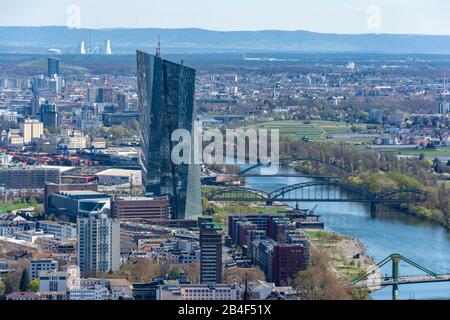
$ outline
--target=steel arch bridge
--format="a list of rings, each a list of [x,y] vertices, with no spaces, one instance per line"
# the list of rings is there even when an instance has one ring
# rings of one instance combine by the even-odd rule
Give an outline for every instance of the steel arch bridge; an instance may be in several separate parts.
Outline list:
[[[398,204],[408,202],[422,202],[426,200],[428,193],[417,189],[404,188],[380,193],[372,193],[364,189],[343,183],[326,181],[318,181],[312,182],[302,183],[284,187],[269,193],[258,190],[240,187],[230,187],[203,194],[205,198],[210,201],[227,202],[266,202],[267,206],[272,206],[276,202],[288,203],[289,202],[348,202],[371,203],[373,212],[377,210],[377,205],[381,203],[390,204]]]
[[[340,166],[334,162],[332,160],[331,162],[312,158],[304,157],[291,157],[289,158],[283,158],[279,160],[279,163],[293,162],[300,161],[304,161],[315,162],[339,169],[341,172],[350,173],[350,170],[346,167]],[[238,175],[244,175],[249,172],[255,169],[265,166],[265,164],[259,163],[255,165],[254,165],[239,172]]]

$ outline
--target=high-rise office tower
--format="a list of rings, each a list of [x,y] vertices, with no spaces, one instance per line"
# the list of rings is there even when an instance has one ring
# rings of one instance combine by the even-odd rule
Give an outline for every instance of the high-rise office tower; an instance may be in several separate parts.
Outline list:
[[[200,175],[200,166],[189,164],[175,165],[171,160],[171,153],[175,143],[171,141],[172,133],[178,129],[184,129],[193,134],[195,115],[194,101],[195,91],[195,70],[163,59],[157,56],[138,51],[137,58],[139,100],[142,149],[141,161],[147,193],[157,196],[170,195],[172,219],[190,219],[198,217],[202,213],[201,202]]]
[[[32,117],[36,117],[40,116],[41,106],[41,101],[38,95],[33,95],[33,98],[31,99],[30,106],[30,112],[29,112]]]
[[[200,280],[202,284],[219,284],[223,282],[222,251],[222,228],[215,226],[211,218],[199,218],[198,222],[200,230]]]
[[[48,58],[48,78],[52,78],[56,75],[57,76],[61,75],[60,74],[59,60],[54,58]]]
[[[50,104],[46,103],[41,106],[40,116],[44,126],[44,128],[46,128],[55,133],[58,127],[58,113],[57,106],[53,104]]]
[[[128,95],[126,94],[121,93],[117,95],[117,101],[119,109],[120,112],[126,111],[128,108]]]
[[[95,276],[100,273],[105,273],[119,270],[120,266],[120,223],[111,219],[105,214],[94,214],[86,218],[77,218],[77,236],[78,244],[77,257],[80,270],[83,276],[88,277]]]

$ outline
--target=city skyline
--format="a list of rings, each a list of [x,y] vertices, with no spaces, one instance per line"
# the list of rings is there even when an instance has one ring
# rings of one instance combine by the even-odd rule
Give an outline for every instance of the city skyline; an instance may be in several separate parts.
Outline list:
[[[198,0],[183,1],[171,0],[161,3],[151,1],[133,0],[126,3],[116,3],[112,5],[101,0],[94,3],[83,0],[75,2],[65,0],[56,2],[44,0],[37,4],[24,0],[13,3],[7,2],[0,4],[0,26],[67,26],[78,28],[100,29],[105,28],[196,28],[223,31],[292,30],[303,30],[326,33],[359,34],[373,33],[449,35],[450,22],[444,15],[450,8],[450,3],[442,0],[430,0],[425,7],[422,2],[401,0],[394,3],[386,0],[370,1],[356,1],[345,0],[340,2],[325,0],[316,1],[314,4],[303,1],[285,0],[275,2],[248,0],[244,3],[233,0],[223,3],[214,3],[210,1]],[[133,14],[123,14],[131,9]],[[98,12],[104,13],[98,16]]]

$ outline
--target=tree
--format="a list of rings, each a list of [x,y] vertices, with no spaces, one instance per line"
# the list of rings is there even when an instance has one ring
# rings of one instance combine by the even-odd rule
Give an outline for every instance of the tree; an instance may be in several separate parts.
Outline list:
[[[196,263],[186,264],[188,265],[183,265],[183,268],[184,272],[188,279],[190,283],[195,284],[199,284],[200,282],[200,263],[198,262],[194,262]]]
[[[7,295],[11,293],[19,291],[20,277],[21,276],[20,272],[14,271],[13,272],[9,272],[3,277],[3,281],[5,289],[4,288],[5,293],[3,294]]]
[[[162,266],[156,262],[151,261],[148,259],[139,258],[139,259],[134,260],[129,263],[122,265],[119,271],[112,274],[104,274],[103,276],[106,278],[114,278],[118,277],[121,278],[125,278],[129,281],[133,283],[146,283],[152,281],[156,277],[163,275],[164,272]]]
[[[28,292],[30,287],[29,278],[28,274],[27,269],[24,269],[22,273],[19,286],[19,290],[22,292]]]
[[[261,281],[265,281],[265,275],[259,267],[251,268],[240,268],[234,267],[236,268],[229,268],[225,270],[224,282],[229,283],[234,283],[243,284],[246,280],[250,282],[259,280]]]
[[[39,292],[40,282],[39,278],[32,280],[29,286],[30,291],[35,293]]]
[[[0,279],[0,301],[5,295],[5,285],[1,277]]]
[[[350,299],[347,289],[339,280],[334,272],[330,270],[330,265],[331,265],[329,256],[324,252],[316,250],[312,250],[311,255],[311,265],[307,270],[299,272],[295,277],[294,282],[294,288],[297,289],[301,299],[308,300],[346,300]]]

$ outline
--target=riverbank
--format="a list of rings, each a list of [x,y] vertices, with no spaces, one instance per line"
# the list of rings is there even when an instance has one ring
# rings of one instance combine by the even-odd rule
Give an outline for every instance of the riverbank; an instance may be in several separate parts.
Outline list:
[[[305,230],[309,237],[313,247],[317,249],[325,252],[330,256],[332,263],[332,267],[338,275],[341,280],[347,283],[358,275],[377,265],[372,258],[368,255],[365,245],[361,241],[335,232],[320,230]],[[377,276],[381,278],[383,274],[379,273]]]

